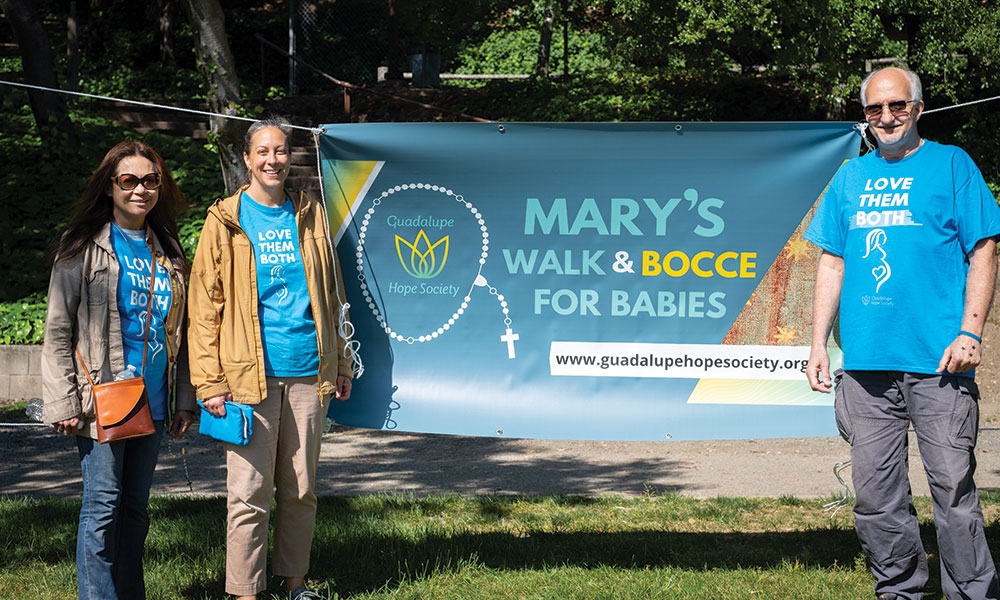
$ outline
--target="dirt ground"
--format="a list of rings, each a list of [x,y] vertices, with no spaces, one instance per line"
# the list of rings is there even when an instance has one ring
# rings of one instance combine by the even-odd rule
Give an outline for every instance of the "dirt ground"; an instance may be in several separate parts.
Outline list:
[[[352,495],[373,493],[452,494],[467,496],[493,494],[546,495],[656,494],[670,491],[694,497],[739,496],[822,498],[839,496],[845,492],[834,471],[838,463],[849,459],[848,446],[838,437],[827,437],[689,442],[621,442],[512,439],[435,435],[336,427],[324,436],[318,488],[320,494]],[[39,497],[77,497],[82,490],[74,440],[40,426],[0,427],[0,495]],[[164,440],[152,493],[209,495],[225,493],[225,470],[222,446],[194,432],[182,440]],[[985,360],[978,377],[982,392],[977,481],[981,489],[1000,490],[1000,342],[996,341],[1000,329],[992,318],[984,337]],[[929,494],[911,433],[911,478],[916,495]],[[849,481],[849,467],[841,473]]]

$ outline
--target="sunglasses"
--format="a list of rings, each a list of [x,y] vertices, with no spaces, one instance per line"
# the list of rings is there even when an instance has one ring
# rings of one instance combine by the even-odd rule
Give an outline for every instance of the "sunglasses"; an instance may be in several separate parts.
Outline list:
[[[160,185],[161,181],[159,173],[149,173],[140,178],[137,175],[126,173],[110,178],[122,191],[130,191],[134,189],[141,183],[146,190],[156,190]]]
[[[905,115],[909,113],[908,105],[915,102],[917,100],[898,100],[885,103],[865,105],[863,109],[865,114],[868,118],[876,118],[881,116],[885,107],[887,107],[892,115],[896,117]]]

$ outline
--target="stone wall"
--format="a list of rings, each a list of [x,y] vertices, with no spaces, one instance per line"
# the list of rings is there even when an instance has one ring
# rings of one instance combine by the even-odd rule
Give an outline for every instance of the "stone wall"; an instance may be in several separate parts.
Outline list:
[[[31,346],[25,345],[0,345],[0,399],[24,400],[34,398],[41,398],[42,392],[41,372],[40,370],[42,345]]]

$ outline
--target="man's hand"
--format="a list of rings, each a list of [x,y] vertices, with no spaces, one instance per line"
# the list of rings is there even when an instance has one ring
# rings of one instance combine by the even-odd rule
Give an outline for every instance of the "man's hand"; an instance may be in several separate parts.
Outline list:
[[[182,438],[187,432],[194,421],[195,414],[190,411],[183,410],[179,410],[174,413],[169,434],[171,438],[175,439]]]
[[[814,391],[818,391],[824,393],[829,393],[832,389],[833,382],[829,370],[829,358],[828,353],[825,348],[812,348],[806,368],[806,373],[810,386]]]
[[[945,372],[953,374],[963,373],[977,367],[981,362],[981,343],[970,337],[960,333],[955,339],[944,351],[937,369],[938,374]]]

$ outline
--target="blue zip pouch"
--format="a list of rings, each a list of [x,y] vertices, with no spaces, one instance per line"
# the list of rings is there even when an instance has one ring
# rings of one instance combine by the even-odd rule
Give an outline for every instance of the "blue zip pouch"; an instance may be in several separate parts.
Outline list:
[[[199,433],[227,443],[238,445],[246,445],[249,441],[253,428],[253,407],[228,400],[225,403],[226,414],[222,417],[215,416],[206,409],[202,401],[197,401],[201,409],[200,414]]]

